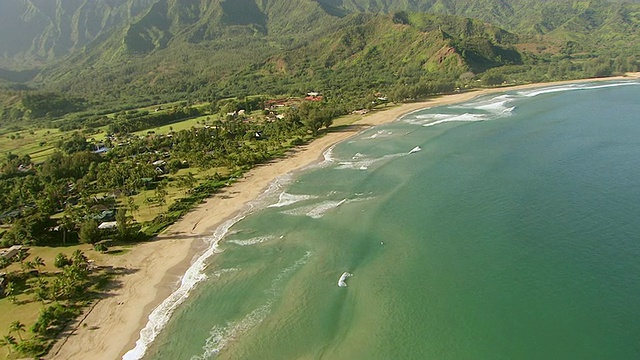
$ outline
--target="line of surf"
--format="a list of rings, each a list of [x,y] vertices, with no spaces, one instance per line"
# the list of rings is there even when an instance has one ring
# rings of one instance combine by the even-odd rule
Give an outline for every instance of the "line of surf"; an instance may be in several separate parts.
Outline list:
[[[176,309],[187,300],[192,290],[201,282],[208,278],[205,272],[208,261],[212,256],[219,252],[219,243],[228,232],[231,227],[249,215],[264,208],[275,201],[276,195],[281,193],[283,188],[290,183],[293,177],[292,173],[287,173],[275,179],[259,197],[246,204],[236,216],[224,222],[215,229],[212,236],[205,239],[208,247],[187,270],[181,279],[179,287],[156,307],[148,317],[148,322],[141,331],[133,349],[124,354],[122,360],[138,360],[143,358],[152,343],[166,326]]]
[[[291,180],[291,173],[287,173],[273,181],[267,190],[253,202],[249,203],[238,215],[224,222],[215,230],[213,235],[206,240],[209,245],[208,249],[189,267],[182,278],[178,289],[174,292],[152,311],[145,326],[140,332],[140,336],[133,349],[129,350],[121,359],[126,360],[137,360],[142,358],[148,350],[149,346],[166,325],[177,307],[187,299],[196,285],[207,278],[204,272],[208,260],[219,251],[218,243],[228,232],[232,226],[252,213],[268,206],[265,202],[265,198],[274,194],[276,190],[280,189]],[[600,87],[606,87],[632,85],[639,85],[639,82],[624,82],[615,84],[593,85],[586,87],[567,86],[563,87],[543,87],[537,91],[527,92],[519,92],[518,95],[529,97],[551,92],[592,89]],[[325,166],[334,162],[333,154],[334,144],[323,153],[324,161],[299,169],[302,171]],[[404,120],[413,115],[430,108],[427,104],[424,108],[411,111],[394,120]],[[448,122],[446,118],[440,121],[421,125],[428,126]],[[503,91],[508,92],[509,88]]]
[[[545,87],[537,89],[524,91],[518,91],[517,94],[523,96],[528,97],[532,97],[545,94],[551,93],[571,91],[582,90],[590,90],[606,88],[612,87],[627,86],[640,85],[640,83],[636,81],[625,81],[623,82],[618,82],[602,84],[590,83],[581,83],[558,86]]]
[[[510,115],[516,107],[509,105],[521,99],[529,98],[545,94],[570,91],[575,91],[590,90],[622,86],[636,86],[640,84],[637,80],[624,80],[604,83],[599,82],[573,83],[561,85],[543,86],[538,88],[527,90],[510,90],[505,87],[504,92],[492,94],[487,98],[483,97],[466,102],[454,105],[445,105],[433,108],[427,107],[423,109],[414,111],[403,116],[399,119],[407,123],[427,127],[452,122],[474,122],[492,120],[505,117]],[[462,114],[450,113],[431,113],[421,114],[420,111],[438,109],[438,108],[465,109],[471,109],[482,112],[478,113],[467,112]]]

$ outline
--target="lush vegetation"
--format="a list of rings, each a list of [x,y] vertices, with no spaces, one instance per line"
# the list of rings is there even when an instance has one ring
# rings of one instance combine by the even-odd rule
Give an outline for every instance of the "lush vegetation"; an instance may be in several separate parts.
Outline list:
[[[197,204],[256,165],[284,155],[291,148],[320,135],[339,116],[388,101],[402,102],[479,87],[606,76],[639,70],[640,4],[601,1],[467,0],[428,1],[328,0],[310,1],[120,0],[75,6],[68,1],[0,7],[0,34],[17,34],[2,44],[0,83],[0,245],[59,246],[66,250],[84,246],[98,254],[154,236]],[[46,351],[51,340],[91,297],[108,274],[91,271],[83,254],[75,253],[52,258],[58,270],[42,271],[43,259],[17,257],[22,266],[0,263],[0,268],[8,268],[3,301],[42,303],[40,318],[34,320],[29,339],[20,338],[27,326],[17,321],[0,343],[16,355],[39,355]]]
[[[9,355],[36,357],[45,354],[60,331],[81,312],[82,307],[92,300],[96,291],[100,291],[102,287],[114,273],[93,266],[81,250],[76,250],[69,256],[59,252],[55,259],[51,259],[55,268],[46,264],[43,258],[35,256],[28,260],[29,255],[27,250],[21,249],[12,260],[1,259],[0,268],[10,270],[3,278],[2,288],[5,298],[0,300],[0,305],[5,312],[11,307],[18,313],[23,306],[38,311],[31,325],[17,320],[11,321],[4,336],[0,340],[0,346],[7,348]]]

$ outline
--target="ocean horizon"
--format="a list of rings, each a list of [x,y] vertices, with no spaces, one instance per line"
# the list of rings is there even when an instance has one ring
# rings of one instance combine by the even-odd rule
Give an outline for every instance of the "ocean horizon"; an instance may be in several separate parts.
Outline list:
[[[415,111],[389,124],[371,128],[325,152],[325,161],[274,181],[265,193],[234,218],[221,225],[207,241],[209,247],[187,271],[178,289],[154,311],[136,346],[124,359],[225,359],[352,358],[523,359],[558,358],[569,359],[640,358],[640,309],[637,305],[640,292],[640,221],[640,187],[636,186],[640,173],[640,85],[636,80],[558,85],[486,95],[464,103]]]

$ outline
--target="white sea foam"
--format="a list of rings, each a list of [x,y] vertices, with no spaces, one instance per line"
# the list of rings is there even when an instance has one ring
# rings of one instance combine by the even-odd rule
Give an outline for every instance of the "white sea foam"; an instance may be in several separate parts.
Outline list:
[[[559,86],[548,87],[524,91],[517,92],[517,94],[523,96],[528,97],[532,97],[544,94],[550,93],[570,91],[581,90],[588,90],[605,88],[612,87],[625,86],[640,85],[640,83],[628,81],[629,82],[604,83],[606,84],[598,83],[600,84],[589,83],[571,84],[567,85]]]
[[[336,143],[323,152],[323,161],[317,164],[313,164],[302,169],[306,170],[314,168],[323,168],[335,162],[335,160],[333,156],[333,152],[336,145]]]
[[[277,277],[273,280],[270,288],[265,291],[270,296],[264,304],[255,309],[237,322],[228,324],[224,327],[215,326],[211,329],[210,334],[203,347],[203,353],[198,356],[192,356],[190,360],[202,360],[209,359],[214,356],[221,350],[231,341],[242,335],[263,321],[268,316],[277,297],[279,287],[284,279],[290,277],[291,273],[298,269],[301,266],[307,263],[312,254],[311,252],[307,252],[302,258],[298,260],[291,266],[280,272]]]
[[[296,208],[281,212],[284,214],[296,216],[307,216],[316,219],[320,218],[329,211],[338,207],[348,201],[347,199],[343,199],[339,201],[333,201],[329,200],[316,204]]]
[[[340,277],[338,282],[338,286],[341,287],[347,287],[346,279],[354,275],[348,272],[344,272]]]
[[[511,111],[512,107],[508,106],[513,101],[517,100],[516,96],[508,94],[499,95],[487,98],[484,98],[474,101],[453,106],[451,108],[470,109],[476,109],[484,111],[491,114],[500,114]]]
[[[299,195],[291,194],[284,192],[282,192],[279,197],[278,203],[267,206],[271,208],[274,207],[282,207],[297,203],[303,201],[317,198],[317,196],[309,195]]]
[[[219,242],[228,232],[230,227],[250,214],[274,202],[275,194],[281,193],[283,188],[293,179],[292,174],[290,173],[282,176],[273,181],[269,186],[257,199],[246,204],[244,208],[234,217],[221,224],[214,232],[212,236],[205,239],[208,247],[187,270],[181,279],[179,287],[152,311],[145,326],[140,332],[140,338],[136,341],[135,346],[122,357],[123,360],[139,360],[144,356],[149,346],[166,325],[176,308],[187,299],[192,289],[199,283],[207,278],[205,271],[207,262],[210,257],[219,252]]]
[[[241,246],[249,246],[258,244],[266,242],[274,239],[276,237],[272,236],[262,236],[244,240],[229,240],[226,242],[231,243]]]
[[[398,154],[392,154],[377,158],[373,158],[359,157],[354,161],[340,161],[334,169],[346,169],[367,170],[371,166],[379,162],[381,162],[402,156],[406,155],[406,153],[402,153]]]
[[[331,201],[324,202],[310,210],[310,211],[306,213],[306,215],[312,218],[317,219],[322,217],[326,212],[330,210],[338,207],[343,204],[347,201],[347,199],[343,199],[343,200],[337,202]]]
[[[364,138],[365,139],[372,139],[388,137],[392,135],[393,133],[392,131],[388,130],[380,130],[375,133],[369,136]]]
[[[515,106],[509,106],[513,101],[517,100],[517,96],[506,94],[452,106],[449,108],[456,109],[468,109],[473,111],[457,114],[438,113],[432,114],[420,114],[404,118],[403,121],[411,124],[425,126],[433,126],[449,122],[468,122],[485,121],[510,116],[515,108]]]
[[[206,265],[206,261],[213,255],[218,252],[218,243],[232,225],[243,218],[246,215],[239,215],[225,222],[221,226],[217,228],[213,236],[208,239],[209,247],[191,266],[186,272],[182,278],[179,288],[175,291],[150,313],[146,326],[140,332],[140,337],[136,342],[134,349],[130,350],[123,356],[123,360],[134,360],[141,359],[144,355],[149,345],[156,337],[169,320],[175,309],[187,299],[191,290],[200,282],[207,278],[204,272]]]
[[[212,357],[225,347],[229,342],[245,333],[249,330],[263,321],[269,313],[271,309],[271,304],[266,304],[257,308],[247,315],[241,320],[235,323],[229,324],[225,327],[213,327],[210,332],[210,336],[206,339],[202,354],[198,356],[192,356],[190,360],[204,360],[209,359]]]
[[[217,277],[219,278],[228,273],[237,272],[241,270],[238,268],[224,268],[226,269],[221,269],[214,272],[212,275]]]

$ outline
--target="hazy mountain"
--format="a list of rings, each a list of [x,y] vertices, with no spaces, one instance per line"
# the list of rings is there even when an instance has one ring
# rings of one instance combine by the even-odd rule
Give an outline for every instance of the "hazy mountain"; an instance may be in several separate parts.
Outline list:
[[[219,96],[259,90],[277,92],[297,84],[343,77],[341,86],[360,82],[357,71],[369,71],[378,75],[380,83],[388,84],[402,74],[422,72],[421,76],[439,72],[458,74],[467,71],[477,73],[493,67],[545,61],[534,57],[544,50],[547,57],[559,52],[564,54],[633,53],[639,48],[640,5],[633,3],[561,0],[157,0],[6,0],[0,4],[0,77],[16,82],[28,80],[36,74],[34,66],[42,69],[30,84],[42,88],[83,94],[115,100],[125,97],[157,96],[168,93],[189,93],[205,88]]]
[[[58,1],[46,0],[5,0],[0,3],[0,64],[4,67],[19,69],[37,66],[80,49],[101,36],[108,36],[111,30],[129,22],[147,9],[155,0],[62,0]]]

